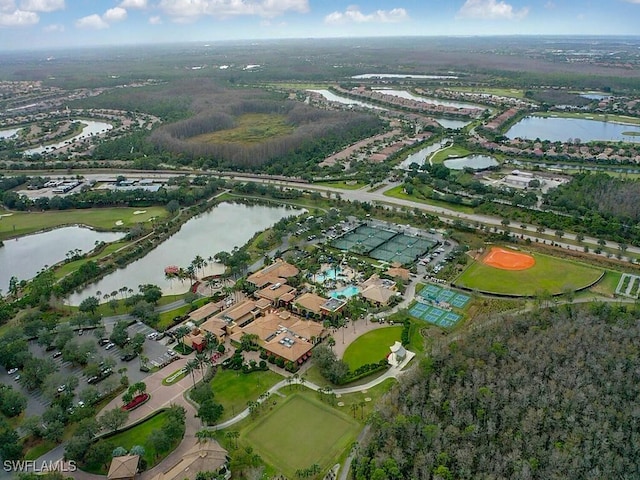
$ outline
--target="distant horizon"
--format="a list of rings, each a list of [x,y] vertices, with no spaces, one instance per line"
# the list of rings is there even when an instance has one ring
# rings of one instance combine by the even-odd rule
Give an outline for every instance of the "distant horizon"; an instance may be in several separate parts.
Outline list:
[[[578,0],[369,0],[362,5],[341,0],[156,0],[0,0],[0,52],[85,47],[172,44],[176,43],[347,38],[428,37],[556,36],[613,37],[636,37],[640,22],[640,0],[593,0],[587,3]]]
[[[272,42],[317,41],[329,40],[336,41],[380,40],[387,39],[467,39],[480,38],[484,39],[499,38],[528,39],[558,39],[593,40],[602,39],[613,40],[617,39],[622,40],[629,39],[640,40],[640,34],[600,34],[596,35],[584,34],[508,34],[436,35],[406,34],[401,35],[373,36],[375,35],[352,36],[312,37],[235,38],[231,39],[171,40],[154,42],[124,43],[112,44],[114,43],[79,45],[68,45],[29,47],[10,49],[0,49],[0,54],[53,52],[58,51],[72,51],[102,49],[126,49],[130,48],[167,47],[184,45],[205,47],[217,45],[250,44],[267,44]]]

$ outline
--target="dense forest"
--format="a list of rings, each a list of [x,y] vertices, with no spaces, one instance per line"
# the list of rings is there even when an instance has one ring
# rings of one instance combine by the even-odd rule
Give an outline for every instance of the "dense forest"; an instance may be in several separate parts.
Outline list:
[[[355,464],[355,478],[360,479],[565,479],[640,478],[640,418],[637,399],[640,392],[640,360],[637,340],[640,330],[637,314],[621,306],[595,303],[588,307],[567,306],[534,311],[500,323],[436,350],[431,357],[400,379],[399,385],[391,391],[372,418],[369,440],[359,446]]]
[[[299,103],[286,101],[269,101],[258,99],[234,102],[227,100],[226,104],[217,106],[188,119],[161,127],[153,132],[151,139],[154,143],[176,154],[181,154],[189,158],[209,157],[214,159],[218,167],[229,168],[254,169],[263,165],[271,160],[283,157],[311,141],[322,143],[324,136],[333,136],[344,137],[342,144],[359,138],[350,136],[353,130],[360,131],[368,126],[373,134],[381,126],[381,122],[375,116],[352,112],[336,112],[321,110]],[[199,135],[234,128],[236,124],[236,117],[247,113],[261,113],[285,115],[287,124],[296,127],[292,133],[265,139],[258,143],[225,142],[218,143],[198,142],[190,139]],[[324,157],[317,159],[318,163]]]
[[[622,221],[638,222],[640,218],[640,205],[637,201],[640,196],[640,183],[634,180],[627,180],[613,177],[603,173],[592,174],[588,173],[582,173],[574,176],[571,182],[550,191],[545,199],[545,204],[549,205],[556,209],[573,214],[584,215],[594,210],[606,216],[615,218]]]

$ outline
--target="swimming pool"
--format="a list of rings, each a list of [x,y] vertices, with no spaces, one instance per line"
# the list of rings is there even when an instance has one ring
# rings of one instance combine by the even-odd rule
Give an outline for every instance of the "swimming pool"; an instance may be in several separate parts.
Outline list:
[[[349,298],[359,294],[360,293],[360,289],[358,287],[350,285],[340,290],[337,290],[333,292],[331,292],[330,296],[334,298],[338,298],[341,296],[345,296],[343,297]]]
[[[315,281],[319,283],[323,283],[327,280],[336,280],[336,278],[343,276],[341,268],[334,269],[330,268],[323,272],[315,275]]]

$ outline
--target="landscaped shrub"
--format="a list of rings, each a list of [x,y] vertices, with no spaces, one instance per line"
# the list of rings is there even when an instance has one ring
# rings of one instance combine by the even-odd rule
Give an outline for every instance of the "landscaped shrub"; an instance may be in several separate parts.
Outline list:
[[[403,346],[407,346],[410,342],[410,333],[411,323],[409,319],[405,319],[403,322],[403,327],[401,335],[401,342]]]
[[[275,362],[278,367],[284,368],[285,364],[285,360],[282,358],[277,358]]]
[[[272,364],[275,364],[276,360],[276,357],[274,355],[270,355],[267,357],[267,361]]]
[[[127,411],[131,411],[145,403],[149,400],[150,396],[148,393],[144,393],[138,395],[132,399],[132,400],[122,407],[122,410]]]
[[[261,359],[265,360],[269,357],[268,356],[267,352],[263,349],[262,348],[259,355]]]

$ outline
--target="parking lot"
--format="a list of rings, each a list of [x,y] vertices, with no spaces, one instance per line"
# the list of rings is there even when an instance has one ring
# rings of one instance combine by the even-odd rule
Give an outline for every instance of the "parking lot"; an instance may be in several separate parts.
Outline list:
[[[122,351],[117,345],[106,350],[106,345],[98,345],[98,340],[90,330],[85,330],[82,335],[75,337],[82,342],[91,342],[96,346],[95,360],[100,361],[107,358],[112,358],[114,362],[113,374],[93,385],[101,392],[113,387],[114,382],[119,382],[120,377],[118,373],[122,369],[132,383],[144,380],[150,373],[140,371],[140,361],[138,357],[130,361],[121,361]],[[66,377],[73,376],[79,379],[79,385],[75,390],[75,403],[79,400],[78,393],[89,386],[82,367],[63,360],[62,355],[57,355],[55,350],[47,351],[33,340],[29,346],[31,353],[36,357],[55,364],[59,373]],[[128,328],[129,337],[133,337],[137,333],[141,333],[145,336],[145,340],[142,354],[148,358],[150,365],[161,364],[172,356],[168,353],[171,348],[166,345],[167,339],[155,340],[148,338],[151,333],[159,334],[154,329],[140,322],[136,322]],[[10,375],[3,368],[0,372],[0,382],[12,386],[27,396],[27,402],[26,415],[41,415],[51,402],[39,391],[30,392],[22,386],[21,381],[14,378],[22,373],[18,371]],[[107,326],[106,337],[110,335],[112,326]]]

